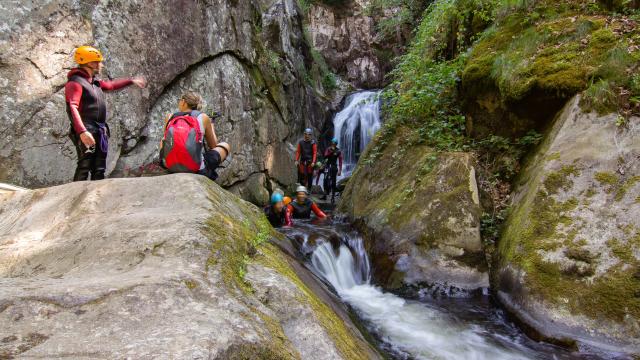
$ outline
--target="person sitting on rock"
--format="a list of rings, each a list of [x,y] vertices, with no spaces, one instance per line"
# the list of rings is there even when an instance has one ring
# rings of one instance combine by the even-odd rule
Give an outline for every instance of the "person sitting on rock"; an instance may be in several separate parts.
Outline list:
[[[164,135],[160,149],[160,157],[161,165],[171,173],[180,173],[189,172],[204,175],[212,180],[216,180],[218,176],[216,170],[230,153],[230,145],[224,142],[218,142],[213,122],[209,116],[199,111],[202,101],[201,97],[193,92],[185,92],[178,101],[178,112],[167,115],[165,120]]]
[[[305,186],[298,186],[296,190],[296,199],[291,202],[288,207],[294,219],[310,219],[312,211],[316,216],[316,217],[321,219],[326,218],[326,214],[310,199],[308,197],[309,192]]]
[[[296,153],[296,163],[298,174],[298,183],[311,188],[313,184],[313,168],[316,162],[317,156],[317,143],[312,138],[313,130],[307,127],[304,132],[304,138],[298,143]]]
[[[109,145],[108,141],[110,133],[107,123],[107,110],[104,93],[119,90],[134,84],[142,89],[147,85],[144,78],[140,77],[111,80],[101,80],[97,78],[103,68],[103,56],[99,50],[89,46],[82,46],[74,50],[74,60],[79,65],[67,74],[68,81],[65,86],[65,98],[67,115],[71,123],[70,137],[76,148],[78,159],[73,181],[81,181],[88,180],[90,175],[92,180],[100,180],[105,178],[107,154]]]
[[[282,194],[274,192],[271,197],[271,204],[264,208],[265,215],[273,227],[277,228],[280,227],[288,227],[292,226],[291,214],[289,210],[285,204]]]

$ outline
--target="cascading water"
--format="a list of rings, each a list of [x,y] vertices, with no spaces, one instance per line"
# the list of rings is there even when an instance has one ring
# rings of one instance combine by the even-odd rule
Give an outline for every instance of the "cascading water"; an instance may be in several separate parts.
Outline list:
[[[369,322],[384,342],[396,353],[405,353],[409,358],[424,359],[529,359],[524,352],[502,348],[490,342],[485,338],[481,328],[462,323],[435,308],[431,308],[422,303],[407,301],[393,294],[385,293],[370,284],[368,273],[363,274],[362,269],[355,266],[356,262],[350,249],[345,245],[340,245],[336,254],[331,243],[325,242],[318,245],[311,258],[312,269],[320,276],[334,287],[339,296],[353,307],[365,321]],[[359,251],[354,252],[359,255]]]
[[[306,257],[309,268],[322,279],[333,287],[340,298],[352,307],[380,344],[381,349],[387,352],[394,359],[460,359],[469,360],[478,359],[574,359],[582,357],[551,345],[537,343],[527,338],[514,326],[506,322],[500,311],[492,306],[486,297],[480,300],[460,299],[421,301],[408,300],[382,290],[372,284],[369,261],[360,235],[345,224],[327,223],[313,226],[305,223],[284,231],[293,241],[298,243],[300,252]],[[591,360],[600,356],[590,356]]]
[[[338,140],[338,145],[342,149],[344,160],[344,167],[343,176],[348,176],[353,170],[357,163],[359,155],[364,150],[375,134],[381,128],[380,109],[380,91],[362,91],[352,94],[346,98],[344,109],[336,114],[333,122],[335,136]]]

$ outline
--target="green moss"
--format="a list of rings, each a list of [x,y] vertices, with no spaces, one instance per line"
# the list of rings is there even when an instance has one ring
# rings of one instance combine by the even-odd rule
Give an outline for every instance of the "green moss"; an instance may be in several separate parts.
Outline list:
[[[545,159],[548,161],[551,161],[560,160],[561,157],[559,152],[555,152],[548,155],[547,155]]]
[[[605,185],[613,186],[617,184],[618,182],[618,178],[616,174],[612,172],[598,172],[594,174],[594,179],[600,183],[600,184]]]
[[[195,281],[191,280],[184,280],[184,282],[188,289],[192,290],[196,288],[197,287],[197,283]]]
[[[625,244],[621,242],[617,239],[614,238],[607,240],[606,244],[609,248],[613,255],[620,259],[622,261],[628,264],[632,264],[637,262],[637,260],[633,254],[632,248],[629,244]]]
[[[598,192],[593,188],[592,187],[588,189],[585,194],[586,197],[589,198],[593,197]]]
[[[616,194],[615,199],[617,201],[622,201],[627,192],[639,181],[640,181],[640,176],[633,176],[625,181],[625,182],[618,190]]]
[[[289,264],[285,256],[273,245],[268,243],[261,248],[260,255],[256,257],[255,261],[265,266],[273,269],[293,282],[301,290],[303,295],[300,301],[309,304],[312,308],[318,320],[325,329],[344,359],[367,359],[367,354],[362,350],[367,344],[361,343],[352,335],[342,319],[327,305],[318,298],[300,279],[295,273]]]
[[[548,173],[544,182],[545,188],[549,194],[557,194],[559,190],[563,189],[564,190],[568,189],[574,182],[570,180],[570,176],[580,176],[580,170],[574,165],[564,165],[560,170],[553,172]]]
[[[611,110],[618,102],[612,91],[617,87],[632,88],[628,71],[638,64],[638,57],[628,52],[628,40],[638,33],[617,35],[611,29],[603,27],[604,23],[600,16],[585,15],[584,12],[573,7],[555,7],[556,15],[542,15],[544,7],[551,8],[555,5],[536,3],[537,11],[527,7],[512,12],[483,34],[478,42],[474,45],[462,75],[462,87],[466,92],[465,97],[473,100],[492,88],[497,89],[503,102],[513,104],[515,109],[530,96],[543,97],[551,99],[565,99],[588,88],[588,92],[583,98],[583,103],[590,104],[592,108]],[[535,21],[522,21],[532,14],[538,14]]]

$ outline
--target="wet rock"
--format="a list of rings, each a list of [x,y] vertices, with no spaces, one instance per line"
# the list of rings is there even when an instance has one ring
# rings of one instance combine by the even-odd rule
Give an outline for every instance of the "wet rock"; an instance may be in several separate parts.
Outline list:
[[[366,246],[371,256],[375,278],[387,288],[398,289],[407,286],[449,288],[471,291],[488,287],[488,275],[479,228],[480,207],[473,160],[468,153],[435,153],[425,146],[418,145],[407,148],[403,130],[398,130],[398,134],[391,139],[376,138],[362,158],[366,159],[381,140],[389,142],[374,162],[362,161],[345,187],[338,210],[345,213],[367,236]]]
[[[77,183],[39,190],[0,195],[0,228],[5,229],[0,237],[0,357],[14,356],[48,358],[85,356],[103,358],[292,358],[327,359],[378,358],[376,354],[356,331],[343,306],[336,304],[306,270],[272,243],[284,241],[268,224],[258,209],[199,176],[183,174],[149,178],[122,179]]]
[[[492,273],[492,283],[500,301],[539,337],[556,341],[577,342],[579,346],[597,345],[615,351],[640,353],[640,302],[636,295],[640,289],[640,281],[634,275],[640,260],[640,165],[639,118],[630,118],[627,127],[616,127],[616,115],[601,116],[584,113],[579,106],[580,96],[570,101],[556,119],[544,142],[521,174],[503,235],[499,242],[496,265]]]

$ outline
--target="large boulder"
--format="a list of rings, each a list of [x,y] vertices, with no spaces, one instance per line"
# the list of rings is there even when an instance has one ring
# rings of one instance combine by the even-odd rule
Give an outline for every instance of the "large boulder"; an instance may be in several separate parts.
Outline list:
[[[498,245],[496,265],[492,272],[492,284],[500,301],[539,337],[586,346],[593,344],[616,351],[640,353],[640,140],[640,118],[631,118],[623,124],[616,114],[604,116],[582,112],[579,96],[570,101],[559,115],[541,147],[521,174],[505,229]]]
[[[257,208],[229,193],[205,178],[194,175],[172,175],[152,178],[122,179],[76,183],[56,187],[0,195],[0,321],[0,357],[79,358],[292,359],[365,359],[378,357],[353,326],[344,308],[333,301],[331,295],[300,265],[274,245],[284,241],[271,227]]]
[[[0,143],[0,180],[31,187],[47,186],[71,181],[76,155],[68,137],[69,127],[64,102],[64,87],[67,72],[73,65],[70,54],[77,45],[94,44],[106,55],[106,77],[113,78],[134,75],[145,75],[150,82],[147,90],[129,89],[108,96],[111,139],[108,171],[114,176],[133,176],[144,172],[156,157],[164,114],[176,110],[176,99],[182,91],[193,90],[203,94],[207,109],[221,112],[223,116],[216,125],[220,138],[233,144],[232,163],[222,171],[220,181],[223,186],[247,187],[257,184],[249,178],[261,173],[271,180],[285,185],[295,182],[292,148],[303,128],[309,126],[321,128],[327,118],[328,104],[316,97],[314,89],[307,85],[307,69],[313,61],[303,35],[302,17],[295,0],[260,0],[244,1],[218,0],[196,1],[163,0],[159,2],[146,2],[46,0],[3,2],[0,20],[0,102],[4,106],[0,117],[3,127]],[[258,191],[245,189],[239,193],[250,193]]]
[[[366,244],[373,262],[374,275],[383,287],[399,290],[428,287],[439,293],[451,294],[453,289],[463,293],[489,287],[487,268],[480,233],[480,206],[473,157],[466,153],[437,153],[423,145],[408,145],[406,137],[408,130],[400,127],[391,139],[385,139],[383,134],[376,137],[361,160],[360,164],[347,184],[338,210],[347,214],[366,235]],[[379,145],[388,142],[378,154]]]

